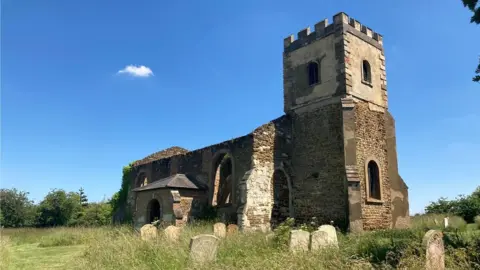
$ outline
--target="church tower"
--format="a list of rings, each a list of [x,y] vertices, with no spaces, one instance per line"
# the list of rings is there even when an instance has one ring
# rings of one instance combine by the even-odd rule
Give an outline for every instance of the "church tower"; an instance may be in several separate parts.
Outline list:
[[[292,117],[293,148],[292,152],[293,182],[293,205],[296,221],[306,222],[314,216],[324,223],[334,222],[339,227],[348,228],[352,231],[408,226],[408,189],[398,173],[394,121],[388,110],[387,87],[383,41],[381,35],[342,12],[335,15],[331,24],[326,19],[316,24],[313,33],[309,27],[299,32],[296,40],[293,35],[285,38],[283,59],[284,71],[284,112]]]

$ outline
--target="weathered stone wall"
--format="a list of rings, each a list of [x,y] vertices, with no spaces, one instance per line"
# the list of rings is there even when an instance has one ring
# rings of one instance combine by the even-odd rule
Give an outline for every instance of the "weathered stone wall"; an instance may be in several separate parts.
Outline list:
[[[149,183],[162,179],[174,174],[179,173],[190,175],[197,180],[197,184],[206,189],[207,193],[208,203],[211,203],[213,196],[215,172],[215,163],[225,154],[229,154],[232,159],[232,180],[233,184],[232,195],[232,203],[223,206],[217,209],[220,215],[229,222],[236,222],[237,215],[236,214],[238,205],[236,201],[238,181],[242,178],[246,171],[250,170],[252,165],[253,141],[253,135],[249,134],[238,138],[200,149],[181,154],[163,158],[159,160],[151,160],[136,167],[137,176],[144,172],[149,179]],[[135,180],[132,186],[135,187]],[[138,206],[134,211],[138,210]]]
[[[169,222],[174,221],[173,208],[173,203],[170,191],[166,189],[157,189],[157,190],[137,192],[134,206],[135,208],[135,215],[133,220],[135,229],[138,229],[145,224],[148,223],[149,214],[147,208],[149,203],[152,199],[156,199],[160,202],[162,220]]]
[[[135,228],[139,228],[148,222],[149,215],[148,210],[148,205],[151,200],[155,199],[159,201],[161,208],[161,217],[162,221],[171,223],[177,225],[182,225],[188,222],[192,217],[196,218],[201,215],[202,209],[207,201],[207,195],[205,191],[191,190],[182,189],[178,190],[164,189],[157,189],[155,190],[150,190],[138,192],[137,191],[135,204],[136,215],[134,219]]]
[[[340,101],[315,108],[311,105],[310,110],[294,115],[293,120],[293,139],[294,147],[292,153],[292,167],[294,168],[293,185],[295,217],[298,222],[307,222],[313,217],[317,217],[321,223],[329,223],[333,220],[337,226],[346,227],[347,203],[346,205],[345,171],[343,139],[342,107]]]
[[[285,167],[290,155],[291,147],[291,124],[289,116],[283,116],[256,129],[253,133],[253,154],[252,158],[253,162],[253,168],[244,174],[240,184],[243,188],[244,192],[240,201],[246,203],[240,203],[238,214],[240,228],[246,230],[258,230],[267,231],[270,229],[273,201],[273,174],[275,169]]]
[[[388,164],[388,171],[391,187],[392,216],[392,227],[397,228],[408,228],[410,224],[409,204],[408,197],[408,188],[403,180],[400,176],[398,170],[398,166],[396,146],[395,123],[393,116],[387,112],[386,125],[387,146]]]
[[[335,93],[337,84],[336,79],[336,71],[335,67],[336,63],[335,55],[330,52],[333,52],[335,38],[334,35],[329,35],[312,43],[307,47],[300,48],[294,51],[286,51],[284,54],[284,107],[286,112],[293,107],[306,103],[319,98],[331,96]],[[313,61],[318,63],[319,73],[319,82],[313,86],[308,85],[308,80],[307,65]]]
[[[356,129],[355,133],[356,141],[356,154],[358,173],[361,185],[362,195],[362,211],[363,225],[365,230],[385,228],[390,228],[392,221],[390,180],[388,170],[387,143],[386,130],[386,114],[384,113],[370,110],[368,102],[357,101],[355,107]],[[381,197],[381,201],[371,201],[367,196],[367,179],[366,164],[371,160],[377,162],[380,172],[381,190],[380,188]]]
[[[386,91],[382,89],[382,85],[386,83],[385,70],[385,57],[382,49],[369,44],[357,36],[359,35],[363,35],[360,31],[355,29],[345,33],[343,38],[347,41],[345,44],[345,50],[348,51],[348,70],[351,75],[351,87],[347,88],[347,94],[355,96],[381,107],[387,107]],[[362,82],[362,64],[365,59],[370,64],[371,79],[371,83]]]

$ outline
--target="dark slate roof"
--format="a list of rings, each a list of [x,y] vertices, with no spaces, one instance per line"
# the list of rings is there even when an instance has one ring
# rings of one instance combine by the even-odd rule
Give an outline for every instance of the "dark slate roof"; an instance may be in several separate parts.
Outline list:
[[[201,185],[194,183],[196,182],[191,180],[184,174],[176,174],[165,178],[161,179],[148,184],[142,187],[139,187],[132,190],[133,191],[142,191],[158,189],[171,188],[175,189],[176,188],[180,188],[200,190],[204,189],[200,186]]]
[[[133,162],[133,166],[136,167],[142,165],[158,160],[181,154],[184,154],[190,151],[181,147],[175,146],[172,147],[168,148],[154,153],[142,159]]]

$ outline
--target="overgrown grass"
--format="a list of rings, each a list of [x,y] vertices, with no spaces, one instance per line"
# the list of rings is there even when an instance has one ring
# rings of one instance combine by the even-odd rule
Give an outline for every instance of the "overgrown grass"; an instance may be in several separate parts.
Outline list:
[[[371,269],[372,265],[378,269],[423,269],[425,259],[425,251],[421,243],[426,230],[426,226],[416,226],[412,229],[398,230],[383,230],[355,235],[338,233],[339,249],[333,248],[320,251],[303,253],[292,253],[286,250],[286,237],[293,226],[286,226],[277,231],[274,239],[268,240],[265,233],[239,233],[221,240],[217,260],[213,263],[200,266],[193,266],[189,259],[189,246],[190,238],[201,233],[213,233],[212,224],[201,223],[183,228],[181,239],[178,243],[169,242],[161,233],[157,240],[150,242],[142,241],[137,232],[127,227],[79,228],[30,229],[1,230],[2,238],[0,248],[0,269],[7,269],[145,269]],[[480,230],[458,230],[444,231],[446,250],[446,266],[450,269],[471,269],[480,266]]]
[[[448,226],[446,230],[458,230],[462,231],[467,229],[467,224],[464,219],[458,216],[449,215],[435,214],[429,214],[425,215],[414,216],[412,219],[412,228],[428,230],[429,229],[445,230],[444,221],[444,218],[448,217]]]

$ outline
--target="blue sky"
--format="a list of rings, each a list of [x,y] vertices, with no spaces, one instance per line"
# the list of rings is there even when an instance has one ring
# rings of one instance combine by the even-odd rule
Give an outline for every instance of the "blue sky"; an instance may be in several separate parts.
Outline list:
[[[471,193],[480,182],[480,105],[480,85],[470,82],[480,54],[480,27],[469,23],[470,13],[459,0],[428,4],[424,1],[219,1],[74,1],[2,0],[1,37],[1,186],[29,191],[32,199],[39,201],[52,187],[74,191],[83,186],[90,200],[101,200],[119,189],[122,166],[156,151],[176,145],[189,149],[199,148],[249,133],[256,127],[283,114],[282,54],[284,38],[325,18],[331,21],[334,14],[342,10],[384,36],[390,109],[396,119],[400,173],[410,188],[411,213],[421,212],[428,202],[443,196],[452,198],[459,194]],[[153,71],[153,76],[136,77],[116,73],[129,65],[145,66],[144,76]]]

